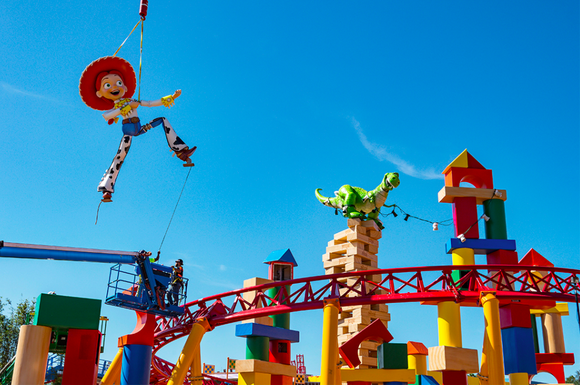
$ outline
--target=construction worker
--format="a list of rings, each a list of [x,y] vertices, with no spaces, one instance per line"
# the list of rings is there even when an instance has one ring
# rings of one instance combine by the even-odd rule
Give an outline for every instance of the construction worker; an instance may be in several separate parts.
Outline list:
[[[175,260],[175,266],[172,267],[172,273],[168,289],[167,296],[168,305],[179,305],[179,296],[181,289],[183,286],[183,263],[182,259]]]

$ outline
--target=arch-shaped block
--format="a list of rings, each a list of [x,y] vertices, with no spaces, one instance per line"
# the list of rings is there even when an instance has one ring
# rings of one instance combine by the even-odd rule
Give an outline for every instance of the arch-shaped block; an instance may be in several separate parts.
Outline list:
[[[542,372],[549,373],[557,379],[557,383],[565,383],[565,377],[563,364],[559,363],[544,363],[537,365],[537,372],[540,373]],[[530,374],[529,378],[530,380],[535,376]]]
[[[456,187],[460,187],[460,182],[465,182],[471,184],[476,188],[493,189],[493,181],[492,170],[484,169],[463,168],[451,167],[445,175],[445,186]]]
[[[154,346],[154,331],[156,324],[155,319],[155,315],[136,311],[137,319],[137,324],[132,333],[119,338],[118,343],[118,347],[122,347],[126,345],[137,345]]]
[[[358,333],[339,348],[339,352],[342,357],[349,366],[349,367],[354,368],[360,364],[360,360],[358,356],[358,350],[361,343],[366,340],[371,340],[380,343],[386,343],[394,339],[393,337],[381,320],[377,319]]]

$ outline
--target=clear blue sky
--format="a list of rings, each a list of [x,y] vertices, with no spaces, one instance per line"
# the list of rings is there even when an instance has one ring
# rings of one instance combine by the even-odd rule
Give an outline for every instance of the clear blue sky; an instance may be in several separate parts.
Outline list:
[[[142,99],[153,100],[182,88],[183,94],[172,108],[139,109],[143,121],[165,115],[186,143],[198,146],[190,179],[162,249],[162,262],[170,264],[178,257],[185,261],[185,273],[191,280],[189,300],[241,287],[244,279],[268,274],[263,261],[271,251],[290,247],[298,263],[297,278],[324,274],[321,257],[329,240],[347,224],[314,198],[316,187],[328,195],[345,183],[373,189],[386,171],[401,172],[401,185],[387,199],[415,216],[437,220],[451,218],[451,205],[437,202],[437,193],[443,186],[440,172],[465,148],[494,173],[495,186],[508,191],[506,206],[509,238],[516,240],[520,257],[533,247],[559,267],[580,268],[579,187],[579,7],[576,1],[444,1],[199,2],[150,0],[143,50]],[[135,139],[118,181],[113,203],[102,204],[98,225],[93,224],[100,197],[95,188],[122,138],[120,125],[108,126],[99,113],[83,105],[78,93],[78,82],[83,69],[96,58],[113,54],[138,20],[138,1],[41,1],[1,2],[0,45],[0,98],[3,122],[0,161],[3,169],[0,196],[0,240],[14,242],[122,250],[158,249],[187,172],[169,152],[160,129]],[[60,294],[105,299],[109,265],[3,259],[0,297],[17,300],[53,290]],[[379,263],[380,268],[450,264],[443,245],[453,235],[450,227],[434,233],[428,223],[389,218],[381,241]],[[420,341],[431,347],[437,345],[436,308],[412,304],[390,306],[390,329],[397,342]],[[292,327],[301,331],[302,341],[292,347],[293,353],[305,355],[308,373],[318,373],[320,364],[321,311],[292,315]],[[244,358],[244,340],[234,337],[233,325],[208,333],[202,346],[203,361],[225,367],[226,357]],[[132,331],[136,319],[130,311],[103,305],[102,313],[111,319],[103,358],[113,359],[117,338]],[[463,315],[464,346],[481,349],[483,324],[481,309],[465,309]],[[565,317],[566,348],[580,359],[580,338],[575,314]],[[134,33],[118,55],[139,66],[139,32]],[[182,346],[180,341],[163,352],[162,357],[174,362]],[[567,376],[580,368],[578,364],[566,368]]]

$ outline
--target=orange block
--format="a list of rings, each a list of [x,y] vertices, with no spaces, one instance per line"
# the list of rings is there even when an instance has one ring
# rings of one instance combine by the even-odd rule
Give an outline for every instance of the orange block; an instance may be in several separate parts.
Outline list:
[[[428,355],[428,348],[423,344],[419,342],[408,341],[407,345],[407,349],[408,355]]]

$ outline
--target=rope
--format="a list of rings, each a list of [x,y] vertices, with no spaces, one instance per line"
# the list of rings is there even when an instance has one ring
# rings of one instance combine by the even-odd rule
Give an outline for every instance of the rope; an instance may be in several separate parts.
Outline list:
[[[98,217],[101,204],[102,204],[102,199],[99,204],[97,209],[96,218],[95,225],[96,225],[98,221]]]
[[[140,51],[140,55],[139,74],[138,95],[138,99],[140,102],[140,85],[141,81],[142,65],[142,60],[143,44],[143,40],[144,22],[144,18],[142,18],[141,21],[141,32]]]
[[[114,52],[113,56],[116,56],[119,51],[137,27],[143,20],[144,19],[140,19],[139,21],[132,30],[123,42],[119,47],[115,53]]]
[[[190,167],[182,188],[176,204],[171,217],[168,225],[160,245],[158,251],[158,256],[159,254],[161,249],[172,221],[179,203],[185,187],[191,171]]]

